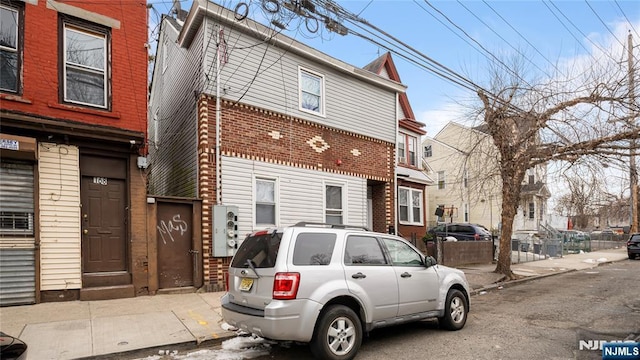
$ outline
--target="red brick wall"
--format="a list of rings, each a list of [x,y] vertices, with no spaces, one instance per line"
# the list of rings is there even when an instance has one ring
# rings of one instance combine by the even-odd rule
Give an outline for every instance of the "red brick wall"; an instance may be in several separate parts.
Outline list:
[[[24,4],[24,37],[22,73],[22,95],[0,94],[1,108],[24,113],[125,129],[146,133],[147,101],[147,75],[148,55],[145,45],[147,41],[147,11],[145,1],[133,0],[119,1],[58,1],[61,3],[91,11],[120,21],[120,28],[111,30],[111,48],[112,70],[111,74],[112,92],[112,107],[111,111],[90,108],[65,104],[60,104],[58,74],[61,69],[59,62],[58,12],[47,7],[47,1],[38,1],[38,5]]]
[[[323,126],[297,118],[253,107],[222,101],[221,153],[225,155],[255,158],[264,161],[272,161],[291,166],[312,168],[317,170],[356,176],[368,179],[368,185],[373,185],[374,230],[387,233],[389,225],[393,225],[395,213],[393,206],[393,164],[395,144]],[[214,204],[216,199],[215,156],[215,117],[216,103],[214,98],[200,97],[199,113],[200,145],[200,193],[203,203]],[[204,278],[211,290],[222,290],[230,259],[209,257],[211,246],[211,236],[203,227]],[[315,152],[306,141],[318,135],[331,147],[322,152]],[[279,132],[281,138],[276,140],[268,134],[274,131]],[[203,226],[207,215],[203,206]],[[354,148],[359,151],[358,157],[353,154]],[[204,137],[202,131],[208,132],[208,137]],[[206,191],[201,187],[206,182]]]
[[[136,295],[148,294],[149,281],[148,280],[148,264],[147,219],[146,188],[146,177],[145,172],[137,167],[137,155],[131,155],[129,159],[129,187],[130,205],[129,209],[130,229],[130,238],[131,250],[130,265],[132,276],[132,281],[135,289]]]

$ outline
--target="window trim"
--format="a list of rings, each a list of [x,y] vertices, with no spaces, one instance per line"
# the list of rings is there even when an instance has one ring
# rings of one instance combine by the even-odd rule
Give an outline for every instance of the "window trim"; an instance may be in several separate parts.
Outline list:
[[[60,103],[69,104],[94,109],[99,109],[111,111],[112,107],[112,58],[111,29],[87,21],[64,15],[59,15],[59,32],[58,36],[59,44],[59,99]],[[105,48],[104,65],[104,105],[100,105],[71,100],[67,99],[66,93],[67,87],[67,74],[66,47],[67,43],[66,30],[69,28],[76,32],[104,39]],[[93,68],[87,68],[93,70]]]
[[[323,181],[323,188],[322,192],[323,196],[322,202],[323,208],[323,221],[328,223],[327,218],[327,211],[330,210],[335,211],[339,211],[336,209],[328,209],[326,204],[327,198],[327,186],[341,187],[341,202],[342,207],[341,212],[342,220],[342,224],[348,224],[347,215],[348,214],[347,207],[347,185],[346,183],[331,181]]]
[[[318,116],[325,117],[326,115],[326,103],[325,76],[315,71],[309,69],[302,66],[298,66],[298,105],[300,111]],[[302,78],[303,72],[310,76],[319,78],[320,82],[320,102],[319,100],[320,111],[314,111],[303,107],[303,97]]]
[[[407,225],[415,225],[420,226],[424,225],[424,193],[421,189],[417,189],[409,187],[398,186],[398,192],[403,191],[408,191],[408,195],[407,199],[408,203],[406,206],[408,207],[408,214],[409,218],[406,220],[402,220],[400,217],[400,197],[398,194],[398,220],[400,224]],[[420,192],[420,217],[419,221],[415,221],[413,217],[413,213],[414,207],[412,202],[413,196],[412,198],[413,192]]]
[[[253,222],[254,228],[261,228],[271,226],[276,226],[280,223],[279,214],[279,180],[276,176],[276,178],[260,176],[254,176],[253,180],[252,201]],[[257,220],[257,185],[258,181],[267,182],[272,182],[274,185],[274,218],[275,224],[258,223]]]
[[[4,8],[10,11],[14,11],[17,13],[16,46],[15,53],[17,58],[16,81],[16,87],[15,91],[10,89],[0,89],[0,92],[21,95],[22,93],[22,80],[23,54],[24,32],[24,6],[21,4],[16,4],[15,2],[9,3],[2,1],[0,3],[0,7]],[[13,51],[12,49],[8,49],[3,48],[2,51]]]
[[[531,219],[535,219],[535,203],[533,202],[529,202],[528,206],[529,208],[528,215],[528,219],[533,220]]]

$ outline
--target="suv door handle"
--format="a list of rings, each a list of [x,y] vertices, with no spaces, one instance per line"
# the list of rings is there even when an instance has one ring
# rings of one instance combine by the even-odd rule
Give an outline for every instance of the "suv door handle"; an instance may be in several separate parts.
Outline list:
[[[410,273],[406,272],[405,272],[401,274],[402,279],[403,278],[407,278],[413,276]]]
[[[357,273],[352,275],[352,278],[356,279],[361,278],[366,278],[366,275],[365,275],[360,272]]]

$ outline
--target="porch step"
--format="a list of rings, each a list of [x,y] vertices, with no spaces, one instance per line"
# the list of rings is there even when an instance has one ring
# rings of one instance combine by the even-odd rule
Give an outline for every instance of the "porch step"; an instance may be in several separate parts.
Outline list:
[[[156,294],[181,294],[194,293],[198,290],[194,287],[192,286],[189,286],[185,287],[181,287],[171,288],[159,289]]]
[[[127,285],[108,286],[98,287],[94,287],[84,288],[80,290],[80,300],[83,301],[104,300],[124,298],[130,298],[135,297],[135,290],[133,284]]]

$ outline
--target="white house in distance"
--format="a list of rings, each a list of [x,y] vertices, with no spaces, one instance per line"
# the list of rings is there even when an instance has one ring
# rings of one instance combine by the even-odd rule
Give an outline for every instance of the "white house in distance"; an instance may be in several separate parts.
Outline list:
[[[432,138],[427,136],[422,143],[425,158],[435,174],[436,184],[429,191],[428,200],[431,207],[444,206],[444,215],[440,218],[429,212],[429,223],[433,225],[439,222],[464,222],[480,224],[493,231],[500,229],[502,199],[501,198],[501,182],[498,169],[498,154],[490,136],[484,131],[482,126],[472,128],[451,121]],[[547,218],[547,201],[550,195],[546,185],[546,166],[539,166],[534,169],[530,169],[522,185],[521,200],[513,227],[514,234],[533,234],[539,232],[539,227]]]

